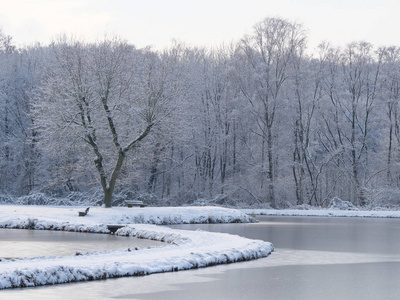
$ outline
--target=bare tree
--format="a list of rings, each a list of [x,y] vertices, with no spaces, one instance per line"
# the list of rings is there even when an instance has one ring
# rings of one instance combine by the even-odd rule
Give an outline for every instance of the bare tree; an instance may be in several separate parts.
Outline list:
[[[146,50],[140,51],[118,39],[106,39],[95,44],[86,44],[76,40],[63,37],[52,45],[55,62],[54,69],[48,75],[41,89],[40,97],[34,104],[37,127],[40,128],[42,142],[51,147],[56,143],[78,144],[83,142],[94,154],[94,162],[104,194],[103,204],[107,207],[111,206],[113,193],[127,154],[137,147],[150,133],[155,125],[168,115],[171,109],[168,105],[171,99],[167,86],[168,68],[157,53]],[[86,161],[90,153],[82,153]]]
[[[342,57],[343,82],[346,88],[346,92],[342,102],[343,114],[348,121],[350,126],[349,130],[345,136],[349,143],[350,157],[352,169],[353,194],[353,198],[356,204],[361,205],[365,205],[365,200],[362,194],[362,185],[360,175],[360,170],[364,170],[364,176],[368,174],[368,146],[369,136],[371,129],[371,119],[377,96],[377,90],[379,82],[379,75],[381,71],[382,57],[383,52],[379,51],[375,60],[373,56],[372,45],[362,42],[349,44]]]
[[[384,82],[383,82],[381,91],[383,100],[386,105],[386,115],[388,119],[388,141],[384,140],[387,144],[387,184],[392,185],[399,186],[399,177],[395,167],[398,160],[398,151],[400,143],[399,105],[400,95],[400,49],[397,47],[389,47],[381,50],[385,52],[384,53],[382,72],[385,78]]]
[[[318,110],[319,103],[326,93],[322,90],[323,85],[325,56],[321,55],[317,60],[303,55],[296,56],[293,60],[293,74],[292,78],[293,84],[291,89],[293,111],[295,110],[293,131],[294,135],[293,162],[293,175],[296,193],[297,204],[300,205],[306,203],[310,205],[314,202],[314,204],[319,204],[317,192],[319,185],[319,177],[323,168],[319,161],[320,155],[316,155],[315,147],[312,146],[313,136],[318,130],[316,115],[320,113]],[[306,180],[308,176],[308,185]]]
[[[261,168],[266,175],[268,187],[268,202],[274,207],[276,206],[275,191],[276,167],[274,145],[277,137],[276,132],[276,116],[282,100],[282,92],[289,76],[289,63],[305,46],[305,32],[299,24],[291,23],[285,20],[273,18],[267,18],[255,26],[253,35],[249,36],[242,41],[242,48],[248,63],[252,71],[252,89],[243,89],[244,94],[251,105],[253,113],[256,117],[257,121],[257,134],[261,139],[262,144],[261,155]]]

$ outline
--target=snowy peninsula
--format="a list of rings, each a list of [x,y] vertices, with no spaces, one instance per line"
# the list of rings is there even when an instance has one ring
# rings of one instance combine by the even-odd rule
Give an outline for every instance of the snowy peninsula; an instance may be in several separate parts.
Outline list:
[[[62,207],[2,205],[0,211],[0,228],[28,228],[42,230],[59,230],[101,233],[110,233],[106,225],[113,224],[127,225],[114,234],[138,237],[166,242],[165,246],[133,251],[129,249],[92,252],[81,255],[70,256],[27,258],[9,260],[0,258],[0,289],[20,287],[28,287],[44,285],[102,279],[126,276],[145,275],[162,272],[183,270],[254,259],[268,256],[275,249],[271,243],[258,240],[253,240],[229,234],[196,231],[176,230],[163,226],[149,225],[154,224],[162,225],[171,224],[199,223],[253,222],[253,218],[238,210],[212,207],[131,208],[117,207],[107,209],[98,207],[90,208],[89,214],[83,217],[78,216],[79,211],[82,211],[82,207]]]

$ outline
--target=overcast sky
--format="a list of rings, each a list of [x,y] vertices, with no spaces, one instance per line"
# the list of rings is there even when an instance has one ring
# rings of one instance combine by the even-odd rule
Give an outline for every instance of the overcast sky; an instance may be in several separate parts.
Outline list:
[[[313,49],[322,41],[327,41],[339,47],[353,41],[367,41],[376,46],[389,45],[400,45],[400,0],[204,0],[200,1],[182,0],[17,0],[0,0],[0,26],[4,33],[12,36],[15,43],[20,46],[38,41],[45,44],[61,33],[71,33],[86,39],[95,39],[106,34],[117,34],[139,47],[151,45],[161,49],[171,44],[172,38],[193,46],[215,46],[237,40],[247,33],[251,33],[253,25],[267,17],[279,17],[300,23],[308,30],[309,48]]]

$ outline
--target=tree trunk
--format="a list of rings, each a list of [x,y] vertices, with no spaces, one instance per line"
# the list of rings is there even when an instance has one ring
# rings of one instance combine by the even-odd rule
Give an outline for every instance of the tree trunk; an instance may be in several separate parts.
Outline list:
[[[103,204],[104,204],[106,208],[111,208],[112,197],[113,191],[112,192],[109,188],[104,190],[104,195]]]
[[[269,126],[267,129],[267,138],[268,136],[267,142],[268,166],[267,176],[268,180],[268,200],[271,206],[271,207],[275,208],[276,206],[275,195],[274,176],[274,172],[273,151],[273,144],[272,146],[273,141],[271,129]]]

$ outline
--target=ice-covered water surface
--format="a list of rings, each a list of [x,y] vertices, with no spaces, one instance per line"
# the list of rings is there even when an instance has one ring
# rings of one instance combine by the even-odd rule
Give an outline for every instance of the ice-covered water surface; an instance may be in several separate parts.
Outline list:
[[[133,248],[143,248],[159,246],[164,246],[165,243],[151,240],[120,236],[108,234],[93,234],[89,233],[42,230],[1,229],[0,230],[0,258],[16,258],[29,257],[52,256],[65,256],[94,251],[98,251]]]
[[[309,300],[324,299],[397,299],[400,294],[400,286],[397,281],[400,276],[399,234],[400,220],[396,219],[292,217],[260,217],[261,222],[254,224],[240,224],[186,225],[178,226],[192,230],[198,229],[236,234],[252,239],[271,240],[276,247],[274,253],[268,257],[246,262],[180,272],[173,272],[140,277],[130,277],[99,281],[23,289],[1,290],[0,294],[8,299],[93,299],[212,299],[230,300],[243,299],[305,299]]]

